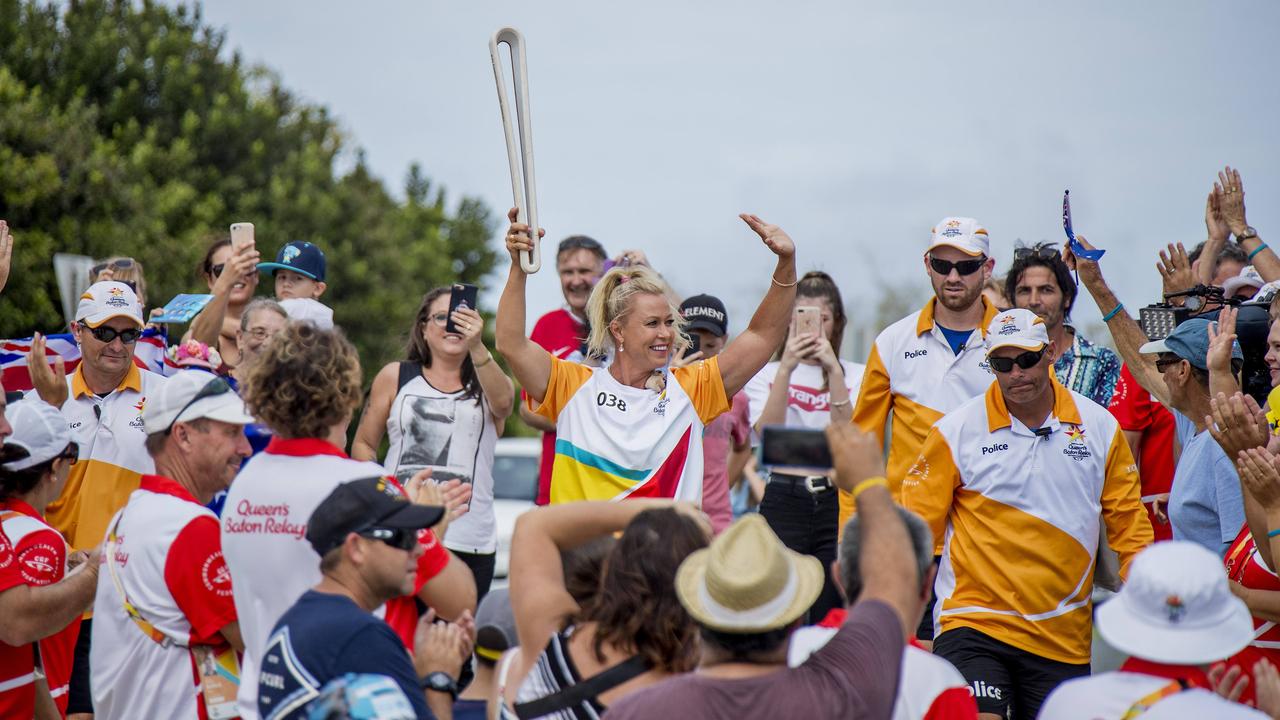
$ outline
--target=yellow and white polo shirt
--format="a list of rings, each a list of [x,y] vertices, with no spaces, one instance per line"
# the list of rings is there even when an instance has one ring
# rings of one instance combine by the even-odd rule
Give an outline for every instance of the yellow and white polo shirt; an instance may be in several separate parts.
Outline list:
[[[98,397],[87,386],[79,369],[68,379],[69,395],[61,410],[68,423],[73,440],[79,445],[79,458],[73,465],[67,482],[60,497],[47,507],[46,516],[48,523],[62,533],[74,550],[96,547],[105,535],[109,519],[126,503],[131,493],[138,488],[141,475],[154,472],[154,463],[145,448],[146,435],[143,427],[142,412],[147,396],[156,392],[167,378],[133,365],[119,386],[105,397]]]
[[[992,378],[982,339],[997,310],[983,298],[984,312],[983,319],[961,351],[955,353],[934,320],[935,297],[919,311],[896,322],[881,332],[875,341],[868,359],[851,421],[864,432],[873,432],[883,444],[886,424],[892,411],[891,443],[887,464],[887,478],[895,499],[899,499],[902,479],[918,455],[931,426],[945,414],[986,389]],[[853,514],[854,505],[847,493],[841,492],[840,527]]]
[[[917,459],[902,483],[902,505],[923,517],[943,545],[936,586],[935,627],[939,634],[966,626],[1038,656],[1066,663],[1088,663],[1091,644],[1091,595],[1100,519],[1105,523],[1109,545],[1119,554],[1123,578],[1133,557],[1154,540],[1141,500],[1136,466],[1119,425],[1106,409],[1053,381],[1055,404],[1046,424],[1037,433],[1008,412],[997,382],[941,419],[932,428]]]

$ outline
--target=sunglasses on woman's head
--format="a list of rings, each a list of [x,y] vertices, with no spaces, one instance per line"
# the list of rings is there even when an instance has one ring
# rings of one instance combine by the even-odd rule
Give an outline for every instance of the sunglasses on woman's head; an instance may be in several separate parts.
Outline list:
[[[1017,260],[1032,256],[1043,259],[1050,260],[1060,256],[1060,252],[1058,248],[1054,246],[1045,244],[1039,244],[1032,247],[1019,247],[1014,249],[1014,259]]]
[[[930,268],[939,275],[947,276],[954,269],[962,276],[967,276],[973,274],[983,267],[987,260],[985,257],[975,259],[952,262],[929,256]]]
[[[94,266],[91,271],[91,275],[96,278],[102,272],[109,268],[116,269],[127,269],[133,267],[134,263],[133,259],[129,258],[123,258],[112,261],[100,263]]]
[[[139,328],[128,328],[124,330],[117,330],[108,326],[92,327],[85,327],[94,338],[103,343],[110,343],[119,337],[124,344],[134,344],[143,332]]]
[[[1035,351],[1028,351],[1011,358],[1007,357],[992,356],[988,358],[991,367],[994,371],[1002,374],[1010,372],[1015,364],[1022,369],[1030,369],[1040,362],[1045,352],[1045,348]]]
[[[371,528],[365,530],[357,531],[358,535],[370,539],[377,540],[389,546],[405,551],[412,551],[418,543],[418,531],[405,529]]]

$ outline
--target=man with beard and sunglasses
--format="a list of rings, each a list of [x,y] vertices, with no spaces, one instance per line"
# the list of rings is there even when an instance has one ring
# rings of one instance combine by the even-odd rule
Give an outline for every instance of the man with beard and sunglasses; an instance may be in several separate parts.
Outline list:
[[[972,218],[947,217],[932,229],[932,240],[923,260],[935,296],[920,310],[892,324],[877,336],[868,359],[851,421],[865,432],[874,432],[883,442],[886,423],[892,411],[891,443],[887,464],[887,477],[892,492],[897,499],[903,477],[917,456],[928,430],[942,415],[982,392],[992,380],[982,348],[982,333],[996,310],[981,293],[994,267],[987,230]],[[841,528],[852,513],[852,502],[841,494]]]
[[[1108,348],[1097,346],[1082,336],[1078,329],[1067,323],[1079,291],[1057,247],[1048,243],[1040,243],[1030,247],[1017,247],[1014,251],[1014,261],[1006,276],[1005,291],[1013,306],[1030,310],[1044,321],[1049,336],[1059,353],[1054,359],[1054,369],[1057,379],[1064,387],[1084,395],[1104,407],[1109,404],[1120,375],[1121,363],[1117,354]]]
[[[934,626],[939,630],[932,650],[955,665],[967,680],[983,717],[1034,718],[1045,697],[1062,681],[1090,674],[1092,576],[1102,522],[1109,544],[1119,556],[1121,577],[1125,577],[1133,557],[1153,540],[1140,497],[1137,470],[1120,426],[1104,407],[1060,385],[1051,372],[1054,347],[1043,320],[1024,308],[998,314],[986,329],[984,346],[996,379],[983,394],[964,403],[935,423],[902,485],[902,504],[926,520],[943,549],[935,589]]]
[[[73,551],[96,548],[107,531],[108,521],[126,502],[144,474],[154,473],[154,462],[146,450],[143,411],[148,396],[157,394],[166,382],[164,377],[136,366],[134,352],[144,324],[142,306],[133,288],[116,280],[93,283],[80,298],[72,331],[82,355],[73,375],[67,378],[62,358],[56,356],[52,369],[45,354],[45,338],[38,333],[33,339],[27,363],[35,389],[31,393],[62,411],[80,451],[61,494],[46,510],[47,522],[65,536]],[[77,640],[67,714],[92,713],[88,673],[91,623],[87,616]]]

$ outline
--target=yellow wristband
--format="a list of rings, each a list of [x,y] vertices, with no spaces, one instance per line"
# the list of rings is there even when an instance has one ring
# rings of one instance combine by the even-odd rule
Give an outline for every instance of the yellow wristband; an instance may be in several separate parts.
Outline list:
[[[888,489],[888,481],[883,477],[874,477],[865,480],[855,486],[851,493],[852,498],[856,501],[857,497],[864,491],[870,487],[875,486],[880,486]]]

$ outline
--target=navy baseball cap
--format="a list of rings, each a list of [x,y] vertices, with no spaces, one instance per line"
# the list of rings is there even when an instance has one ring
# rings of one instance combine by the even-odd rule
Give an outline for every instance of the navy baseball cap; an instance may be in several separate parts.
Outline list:
[[[704,293],[687,298],[680,306],[680,312],[688,324],[689,328],[706,330],[718,337],[724,337],[727,333],[727,313],[724,305],[720,299]]]
[[[301,241],[292,241],[283,246],[277,255],[274,262],[259,263],[257,267],[259,271],[270,269],[274,271],[282,269],[297,272],[316,281],[323,282],[325,278],[326,262],[324,253],[315,245],[309,242]]]
[[[1209,336],[1208,331],[1210,320],[1203,318],[1190,318],[1177,326],[1171,334],[1164,339],[1146,343],[1140,348],[1140,352],[1146,354],[1171,353],[1202,370],[1207,370],[1207,354],[1209,350]],[[1233,341],[1232,360],[1243,360],[1243,358],[1238,341]]]
[[[445,507],[421,505],[411,502],[398,487],[382,477],[371,477],[343,483],[333,490],[314,510],[308,521],[305,537],[321,557],[344,542],[349,533],[375,528],[418,530],[430,528],[442,519],[446,511]]]

